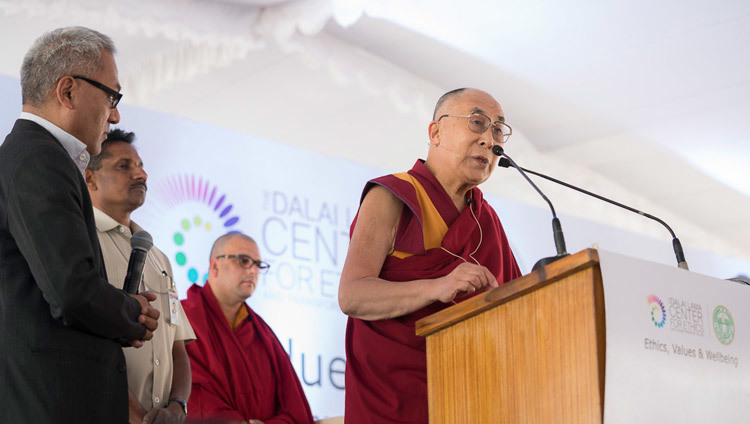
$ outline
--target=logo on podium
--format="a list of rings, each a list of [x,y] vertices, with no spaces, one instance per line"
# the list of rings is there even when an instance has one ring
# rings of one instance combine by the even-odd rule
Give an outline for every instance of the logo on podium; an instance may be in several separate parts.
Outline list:
[[[727,345],[731,344],[735,335],[735,325],[734,320],[729,310],[724,305],[719,305],[714,309],[713,316],[713,329],[716,336],[720,343]]]
[[[659,328],[663,327],[666,321],[667,316],[666,314],[666,310],[663,303],[660,298],[652,294],[647,297],[647,303],[649,306],[650,311],[651,319],[654,325]]]

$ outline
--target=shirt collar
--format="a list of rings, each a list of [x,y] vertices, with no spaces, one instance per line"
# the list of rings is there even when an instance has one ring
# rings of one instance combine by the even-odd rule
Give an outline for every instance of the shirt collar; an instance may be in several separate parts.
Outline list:
[[[119,223],[104,212],[94,206],[93,208],[96,226],[99,232],[106,232],[113,231],[122,235],[129,239],[131,238],[133,233],[143,230],[138,224],[131,220],[130,223],[130,228]]]
[[[86,145],[78,139],[44,118],[29,112],[21,112],[19,119],[29,120],[35,122],[49,132],[58,140],[84,176],[85,176],[85,170],[90,160],[90,155],[86,149]]]

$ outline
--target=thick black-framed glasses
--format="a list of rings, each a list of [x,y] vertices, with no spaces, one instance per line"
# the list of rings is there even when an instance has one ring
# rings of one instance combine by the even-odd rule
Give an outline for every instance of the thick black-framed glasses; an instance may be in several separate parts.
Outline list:
[[[473,133],[482,134],[491,126],[493,127],[492,136],[494,141],[501,144],[506,143],[512,133],[512,128],[507,124],[501,121],[495,121],[493,124],[490,118],[483,114],[476,112],[469,115],[460,115],[446,114],[441,116],[436,120],[440,121],[443,117],[459,117],[468,118],[468,127]]]
[[[254,266],[258,267],[260,273],[266,273],[270,267],[268,263],[260,260],[256,260],[251,257],[247,255],[241,254],[234,254],[228,255],[224,254],[214,257],[217,259],[221,258],[234,259],[239,266],[246,269],[250,269]]]
[[[110,99],[112,109],[116,108],[116,107],[123,96],[123,94],[117,91],[110,88],[103,84],[96,81],[83,76],[78,75],[74,75],[73,78],[83,80],[107,93]]]

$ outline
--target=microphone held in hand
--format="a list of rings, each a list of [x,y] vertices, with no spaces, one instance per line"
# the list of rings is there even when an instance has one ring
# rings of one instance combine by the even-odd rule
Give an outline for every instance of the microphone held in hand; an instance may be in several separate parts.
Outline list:
[[[491,148],[494,155],[503,156],[500,160],[500,164],[504,162],[513,166],[542,197],[550,207],[553,217],[552,223],[554,240],[557,253],[556,256],[542,258],[534,264],[533,270],[539,269],[550,263],[569,255],[566,249],[564,237],[560,222],[556,215],[555,209],[551,202],[529,178],[522,168],[518,167],[512,159],[506,154],[501,146],[496,145]]]
[[[141,281],[148,252],[153,245],[153,240],[150,234],[145,231],[137,231],[131,238],[130,244],[132,249],[129,260],[125,279],[123,287],[124,291],[130,294],[136,294]]]

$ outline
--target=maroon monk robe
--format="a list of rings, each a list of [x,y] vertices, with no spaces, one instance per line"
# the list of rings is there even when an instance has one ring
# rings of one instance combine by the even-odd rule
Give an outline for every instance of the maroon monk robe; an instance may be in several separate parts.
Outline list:
[[[488,268],[501,284],[521,275],[498,217],[478,188],[472,189],[467,197],[468,206],[460,213],[447,193],[420,159],[408,173],[389,175],[370,181],[365,187],[362,199],[374,184],[384,186],[404,203],[393,251],[386,258],[379,277],[391,281],[403,281],[438,278],[446,275],[463,262],[478,263]],[[405,316],[392,319],[370,321],[348,318],[346,338],[346,382],[345,419],[347,424],[392,423],[428,423],[426,372],[426,339],[415,335],[415,321],[470,297],[466,296],[449,304],[437,302]],[[352,233],[356,222],[356,216],[351,228]]]
[[[267,424],[296,424],[313,422],[311,411],[300,383],[287,355],[270,327],[245,304],[249,316],[233,330],[224,315],[208,283],[202,287],[194,284],[188,291],[188,298],[182,301],[183,307],[197,336],[196,340],[185,346],[190,359],[192,375],[192,389],[188,404],[188,421],[193,422],[224,422],[232,420],[260,419]]]

